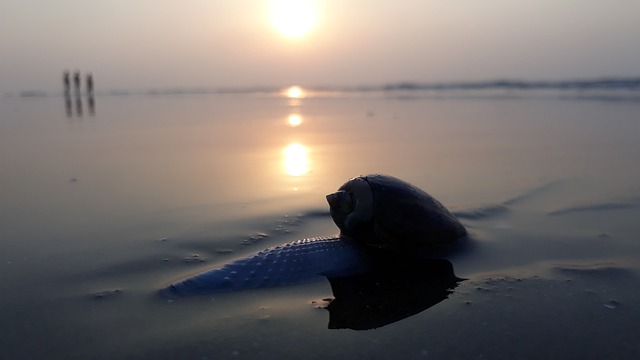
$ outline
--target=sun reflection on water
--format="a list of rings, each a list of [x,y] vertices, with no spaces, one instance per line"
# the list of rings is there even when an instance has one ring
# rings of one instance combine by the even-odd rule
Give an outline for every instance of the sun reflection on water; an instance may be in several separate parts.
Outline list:
[[[292,127],[297,127],[301,125],[303,121],[302,117],[300,114],[294,113],[295,114],[290,114],[288,117],[288,125]]]
[[[284,150],[284,163],[285,169],[287,174],[296,177],[298,177],[308,173],[310,170],[310,164],[308,154],[308,149],[304,146],[298,143],[294,143],[287,146]]]

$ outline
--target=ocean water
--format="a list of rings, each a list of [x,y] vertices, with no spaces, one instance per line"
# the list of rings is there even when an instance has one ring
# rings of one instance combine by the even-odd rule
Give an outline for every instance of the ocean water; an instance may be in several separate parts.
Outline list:
[[[404,86],[374,89],[222,92],[97,93],[93,98],[35,94],[0,98],[0,323],[0,359],[158,358],[372,358],[601,358],[636,359],[640,353],[636,329],[640,319],[640,166],[640,104],[637,87],[536,86],[504,85],[465,89]],[[299,285],[175,299],[158,296],[158,290],[173,282],[274,245],[307,237],[337,234],[324,197],[352,177],[371,173],[386,173],[420,186],[456,213],[473,236],[469,248],[446,257],[459,281],[443,281],[439,275],[392,274],[373,279],[394,289],[362,296],[347,294],[348,304],[333,301],[338,290],[348,294],[371,279],[334,284],[323,278]]]

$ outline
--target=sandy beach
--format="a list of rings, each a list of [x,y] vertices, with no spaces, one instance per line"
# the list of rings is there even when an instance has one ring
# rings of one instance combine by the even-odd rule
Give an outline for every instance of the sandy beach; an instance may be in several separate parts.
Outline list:
[[[221,93],[97,94],[91,106],[84,97],[69,107],[62,95],[0,97],[0,291],[0,359],[327,359],[452,359],[602,359],[636,359],[640,354],[637,326],[640,322],[640,181],[639,103],[636,92],[612,92],[605,96],[563,91],[421,91],[413,90],[290,93],[284,92]],[[471,235],[470,245],[446,258],[459,281],[447,282],[440,278],[404,279],[407,301],[425,299],[406,316],[383,325],[394,305],[366,317],[371,324],[341,317],[339,305],[326,309],[336,295],[325,277],[298,285],[175,299],[162,298],[157,291],[175,281],[278,244],[309,237],[337,234],[324,197],[350,178],[369,173],[389,174],[410,182],[437,198],[457,215]],[[346,314],[356,312],[366,299],[354,299]]]

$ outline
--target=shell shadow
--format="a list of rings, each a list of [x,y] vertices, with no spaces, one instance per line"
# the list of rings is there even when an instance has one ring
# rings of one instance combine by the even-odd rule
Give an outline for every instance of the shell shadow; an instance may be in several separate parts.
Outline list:
[[[456,276],[451,262],[445,259],[436,259],[409,261],[405,260],[379,264],[366,273],[340,277],[328,277],[335,298],[326,307],[330,314],[328,329],[343,329],[364,330],[375,329],[399,321],[419,313],[447,299],[461,281],[465,280]]]

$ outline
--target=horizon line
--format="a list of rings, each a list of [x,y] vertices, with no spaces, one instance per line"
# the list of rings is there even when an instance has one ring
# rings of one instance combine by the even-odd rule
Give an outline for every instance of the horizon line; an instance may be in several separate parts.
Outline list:
[[[485,90],[494,89],[517,90],[553,89],[562,90],[595,90],[599,89],[616,90],[640,90],[640,76],[601,76],[603,77],[581,78],[554,80],[523,80],[516,78],[499,78],[490,80],[454,81],[402,81],[390,82],[373,85],[324,85],[306,86],[295,84],[284,86],[271,85],[239,86],[172,86],[143,88],[117,89],[110,89],[92,92],[96,95],[133,95],[137,94],[158,95],[187,94],[252,94],[280,92],[292,86],[299,86],[307,91],[326,92],[377,92],[412,91],[431,90],[435,91],[458,90]],[[32,97],[63,96],[65,91],[27,90],[20,90],[16,92],[5,92],[3,97]]]

